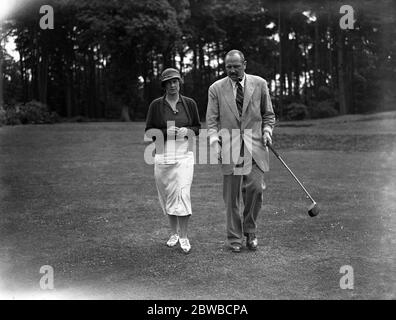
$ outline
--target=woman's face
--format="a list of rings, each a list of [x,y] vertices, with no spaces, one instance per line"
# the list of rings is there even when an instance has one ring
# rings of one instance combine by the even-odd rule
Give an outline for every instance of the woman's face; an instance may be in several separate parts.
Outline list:
[[[171,79],[167,81],[166,80],[165,87],[167,94],[174,95],[179,93],[180,88],[180,84],[178,79]]]

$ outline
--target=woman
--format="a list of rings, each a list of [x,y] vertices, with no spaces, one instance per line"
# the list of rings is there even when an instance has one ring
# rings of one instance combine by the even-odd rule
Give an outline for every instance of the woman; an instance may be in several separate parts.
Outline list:
[[[166,92],[164,96],[154,100],[150,105],[146,122],[146,131],[152,129],[160,129],[163,134],[163,139],[153,139],[156,143],[156,151],[154,163],[154,173],[160,204],[164,213],[168,216],[171,230],[171,234],[166,246],[173,247],[179,242],[182,250],[186,253],[190,253],[191,247],[187,234],[189,219],[192,213],[191,209],[190,190],[193,178],[194,162],[194,156],[190,146],[191,139],[187,139],[192,135],[198,135],[201,126],[197,106],[194,100],[179,94],[182,81],[179,71],[170,67],[161,73],[161,84]],[[164,145],[159,145],[160,141],[164,141]]]

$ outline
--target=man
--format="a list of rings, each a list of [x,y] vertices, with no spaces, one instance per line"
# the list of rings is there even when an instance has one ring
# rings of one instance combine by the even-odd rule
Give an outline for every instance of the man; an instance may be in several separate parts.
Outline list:
[[[235,49],[226,54],[225,59],[226,77],[217,81],[209,87],[206,119],[211,148],[214,148],[222,162],[223,184],[223,197],[226,209],[227,244],[233,252],[240,252],[245,234],[247,247],[252,250],[256,250],[258,245],[256,234],[257,225],[256,221],[262,204],[263,191],[265,187],[264,180],[264,172],[269,170],[269,154],[266,145],[271,142],[272,133],[275,122],[275,118],[266,81],[260,77],[244,73],[247,63],[242,52]],[[238,151],[238,161],[234,161],[233,155]],[[239,132],[239,139],[233,139],[235,132]],[[241,218],[241,199],[243,200],[244,206]]]

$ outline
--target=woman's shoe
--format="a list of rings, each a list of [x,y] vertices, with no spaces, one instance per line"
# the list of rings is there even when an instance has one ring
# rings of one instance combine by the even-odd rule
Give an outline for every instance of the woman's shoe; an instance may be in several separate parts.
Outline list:
[[[191,249],[191,246],[189,241],[186,237],[185,239],[180,238],[180,243],[181,249],[182,249],[184,253],[189,253]]]
[[[179,238],[178,234],[173,234],[173,236],[172,234],[166,244],[168,247],[172,247],[176,245],[178,243],[179,239]]]

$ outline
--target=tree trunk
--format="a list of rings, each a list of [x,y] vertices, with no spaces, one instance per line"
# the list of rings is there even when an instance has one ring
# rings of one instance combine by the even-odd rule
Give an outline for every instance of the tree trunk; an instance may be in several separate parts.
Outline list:
[[[75,85],[76,83],[75,89],[76,87],[75,96],[75,111],[77,115],[80,115],[81,107],[81,86],[82,88],[81,76],[80,63],[76,61],[75,70],[74,69],[75,77]]]
[[[3,48],[0,42],[0,109],[1,111],[4,107],[4,100],[3,83]]]
[[[131,121],[129,113],[129,107],[127,105],[123,105],[121,112],[121,119],[126,122],[130,122]]]
[[[288,88],[288,94],[290,97],[293,96],[293,77],[291,68],[289,66],[287,74]]]
[[[282,27],[281,8],[279,3],[278,6],[278,25],[279,45],[279,69],[278,67],[280,85],[279,90],[279,116],[282,117],[283,115],[283,68],[282,53],[283,55],[282,46]]]
[[[22,86],[23,102],[25,103],[27,100],[27,86],[26,77],[26,73],[24,65],[24,57],[21,51],[19,51],[20,61],[19,60],[20,66],[21,76]]]
[[[106,67],[103,71],[103,78],[104,84],[103,82],[104,88],[104,93],[103,91],[104,97],[104,107],[103,114],[104,112],[104,116],[106,119],[108,115],[107,113],[109,100],[108,96],[109,94],[108,77],[108,73]]]
[[[317,20],[315,22],[314,27],[315,33],[314,54],[314,88],[315,98],[319,97],[318,96],[318,90],[320,85],[321,85],[320,81],[319,66],[319,58],[320,60],[319,51],[320,42],[319,31],[319,20],[317,16]]]
[[[66,73],[65,71],[66,77],[66,89],[65,93],[66,97],[65,96],[66,104],[66,115],[69,119],[70,118],[73,116],[72,103],[72,97],[71,99],[72,90],[71,88],[72,82],[70,78],[70,73],[67,67],[66,68]]]
[[[173,62],[171,48],[168,47],[163,53],[163,69],[171,67],[174,67],[174,63]]]
[[[205,67],[205,61],[204,56],[203,43],[200,42],[199,45],[199,68],[201,72],[201,74],[202,74]]]
[[[348,70],[347,84],[348,90],[348,99],[347,110],[348,110],[353,113],[356,113],[356,110],[354,100],[354,83],[353,83],[355,63],[354,60],[354,52],[353,45],[349,43],[348,54],[348,60],[350,63],[346,66],[348,66],[347,70]]]
[[[38,65],[38,95],[39,101],[45,104],[47,104],[47,100],[48,74],[48,57],[45,53],[41,56],[41,60]]]
[[[219,40],[216,44],[217,52],[216,51],[217,64],[216,73],[216,77],[219,77],[221,72],[220,54],[221,50]]]
[[[333,53],[332,39],[332,35],[331,26],[329,26],[328,29],[328,58],[327,56],[328,64],[328,69],[327,73],[330,77],[329,83],[329,87],[330,87],[332,92],[334,92],[335,84],[334,79],[335,81],[335,75],[333,69],[333,56],[332,51]]]
[[[303,84],[304,90],[304,104],[308,104],[309,97],[308,96],[310,88],[309,87],[309,77],[310,79],[309,70],[309,62],[308,55],[309,51],[306,45],[304,43],[304,67],[303,71],[304,77],[304,86]]]
[[[183,75],[184,73],[184,60],[185,56],[182,48],[179,52],[180,60],[180,71]]]
[[[344,41],[344,35],[341,30],[337,30],[337,58],[338,80],[338,90],[339,108],[340,114],[346,114],[348,110],[347,109],[346,91],[345,80],[344,50],[345,46]]]
[[[198,68],[198,45],[194,44],[193,49],[194,47],[193,52],[193,70],[197,70]]]
[[[299,36],[296,31],[296,33],[294,47],[295,56],[294,69],[294,94],[296,97],[300,97],[300,82],[301,66],[300,56],[301,57],[299,46]]]
[[[92,118],[96,118],[96,103],[97,99],[96,88],[96,66],[94,58],[94,54],[91,50],[88,55],[88,60],[89,68],[88,66],[89,74],[89,117]]]
[[[151,80],[150,82],[149,80],[152,73],[152,72],[151,68],[153,64],[152,59],[152,55],[147,53],[146,54],[142,54],[141,58],[143,62],[142,67],[143,88],[143,97],[144,101],[149,101],[150,89]]]

